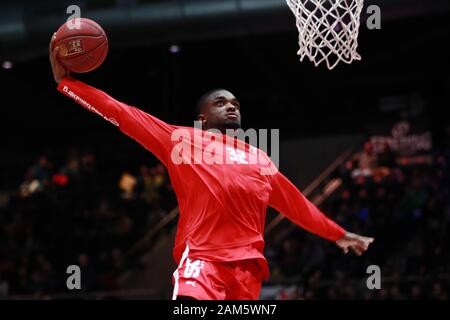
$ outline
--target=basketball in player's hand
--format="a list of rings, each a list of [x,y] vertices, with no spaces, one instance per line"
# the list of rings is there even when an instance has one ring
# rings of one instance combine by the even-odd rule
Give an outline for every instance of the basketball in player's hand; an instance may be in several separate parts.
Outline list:
[[[66,22],[57,30],[55,38],[52,44],[52,49],[59,45],[59,50],[57,58],[60,63],[67,69],[76,73],[83,73],[91,71],[97,68],[102,64],[106,57],[108,52],[108,40],[106,34],[103,29],[98,23],[86,18],[76,18]]]

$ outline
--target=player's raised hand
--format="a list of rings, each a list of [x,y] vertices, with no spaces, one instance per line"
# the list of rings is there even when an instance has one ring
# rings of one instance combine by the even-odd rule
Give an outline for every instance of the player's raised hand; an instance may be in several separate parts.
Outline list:
[[[369,246],[374,240],[374,238],[366,237],[355,234],[354,233],[346,232],[346,234],[340,240],[336,241],[337,246],[341,248],[344,252],[346,255],[349,251],[349,249],[353,250],[358,256],[360,256],[367,250]]]
[[[54,41],[56,36],[55,32],[52,36],[49,46],[49,56],[51,64],[53,74],[55,81],[59,84],[62,79],[70,73],[57,59],[57,55],[59,50],[59,47],[54,47]]]

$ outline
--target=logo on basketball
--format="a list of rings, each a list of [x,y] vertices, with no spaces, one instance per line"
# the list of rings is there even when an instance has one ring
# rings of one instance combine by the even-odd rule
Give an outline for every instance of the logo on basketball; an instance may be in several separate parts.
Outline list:
[[[78,40],[75,40],[67,42],[67,46],[66,50],[67,50],[64,55],[65,56],[67,56],[83,52],[84,50],[83,43],[81,39],[76,39]]]

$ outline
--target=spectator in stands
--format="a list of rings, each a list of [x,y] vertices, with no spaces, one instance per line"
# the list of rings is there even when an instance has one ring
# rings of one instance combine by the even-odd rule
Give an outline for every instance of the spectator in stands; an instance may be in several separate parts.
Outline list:
[[[80,268],[80,272],[82,276],[81,279],[81,290],[86,291],[91,291],[97,289],[97,282],[98,280],[96,271],[92,265],[91,265],[89,257],[86,253],[81,253],[78,257],[78,265]]]
[[[364,150],[360,154],[358,158],[358,168],[364,171],[373,169],[378,165],[377,161],[377,157],[375,153],[374,154],[374,149],[372,143],[367,141],[364,145]]]
[[[33,180],[37,180],[44,185],[48,185],[50,183],[52,171],[52,164],[51,164],[46,156],[41,156],[38,161],[37,164],[33,165],[28,173],[28,175],[29,179]]]
[[[42,192],[45,188],[49,186],[51,182],[52,171],[53,167],[46,156],[41,156],[36,164],[33,165],[28,171],[25,176],[25,180],[20,187],[20,195],[23,197],[27,197],[32,194],[36,192]]]
[[[382,147],[382,148],[381,152],[377,155],[377,166],[387,168],[387,169],[392,168],[396,166],[395,155],[390,146],[389,143],[385,142]]]

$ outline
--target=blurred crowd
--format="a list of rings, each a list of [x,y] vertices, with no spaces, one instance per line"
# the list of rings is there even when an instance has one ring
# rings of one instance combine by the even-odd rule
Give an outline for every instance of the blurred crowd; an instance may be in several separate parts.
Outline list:
[[[119,287],[118,278],[129,263],[126,252],[170,210],[176,206],[172,189],[164,167],[160,164],[150,167],[143,165],[134,174],[126,171],[118,174],[112,184],[100,177],[95,153],[87,151],[80,151],[71,149],[62,165],[56,166],[48,156],[42,156],[27,170],[23,182],[15,193],[10,196],[7,204],[0,208],[0,297],[31,296],[42,298],[52,293],[67,292],[66,283],[67,276],[66,270],[69,265],[78,265],[81,270],[82,291],[88,292],[114,290]]]
[[[271,280],[264,285],[260,297],[264,299],[448,299],[450,291],[450,207],[449,182],[450,148],[418,155],[397,155],[387,145],[376,155],[370,143],[366,143],[362,151],[344,163],[333,178],[342,181],[341,187],[321,206],[322,210],[345,228],[355,233],[375,237],[375,242],[361,258],[351,253],[345,255],[332,243],[319,238],[296,227],[281,241],[266,242],[266,253],[271,269]],[[132,172],[127,170],[114,174],[107,172],[115,183],[111,183],[101,176],[95,153],[87,151],[70,150],[61,165],[55,165],[51,157],[43,156],[31,165],[18,189],[0,209],[0,297],[29,297],[44,298],[51,293],[66,292],[67,265],[80,265],[82,275],[82,291],[94,292],[120,289],[119,277],[131,262],[127,252],[138,241],[163,217],[176,206],[176,200],[164,166],[160,164],[151,167],[143,165]],[[371,265],[379,266],[381,271],[381,290],[368,290],[366,281],[369,275],[366,268]]]
[[[450,291],[450,210],[449,178],[450,149],[419,155],[395,155],[387,144],[381,154],[374,154],[372,144],[368,141],[364,146],[364,150],[345,163],[340,170],[337,177],[342,179],[342,185],[338,192],[324,203],[321,209],[345,228],[352,232],[375,237],[375,242],[361,258],[351,253],[345,255],[333,244],[296,228],[282,242],[268,244],[266,251],[272,270],[272,282],[265,285],[261,293],[262,298],[280,299],[448,299]],[[381,273],[381,290],[368,290],[367,280],[371,274],[366,268],[371,265],[379,266]]]

